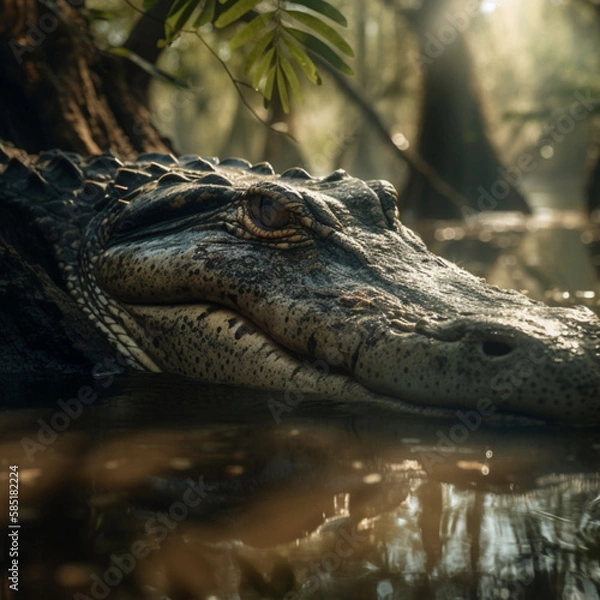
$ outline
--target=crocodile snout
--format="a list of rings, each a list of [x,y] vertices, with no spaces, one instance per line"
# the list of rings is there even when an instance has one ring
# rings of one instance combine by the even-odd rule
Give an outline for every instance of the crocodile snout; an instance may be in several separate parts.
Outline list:
[[[565,310],[532,307],[532,310],[513,316],[510,323],[501,316],[480,318],[464,317],[440,320],[422,319],[416,325],[413,333],[401,335],[391,331],[372,344],[361,346],[353,375],[365,386],[380,393],[398,396],[414,402],[427,401],[441,407],[472,408],[480,401],[490,401],[497,412],[512,412],[536,417],[581,420],[585,414],[592,422],[600,418],[600,367],[597,345],[591,344],[584,323],[573,323],[573,314]]]

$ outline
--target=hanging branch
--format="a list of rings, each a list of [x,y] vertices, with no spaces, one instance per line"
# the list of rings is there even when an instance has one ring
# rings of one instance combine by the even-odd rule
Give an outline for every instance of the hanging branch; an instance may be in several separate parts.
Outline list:
[[[445,197],[454,205],[462,210],[468,208],[470,204],[467,198],[458,192],[442,178],[438,174],[431,166],[418,155],[414,153],[409,154],[398,147],[393,141],[385,124],[370,102],[358,88],[349,81],[347,77],[314,54],[311,56],[321,69],[327,71],[347,98],[351,100],[360,110],[379,135],[384,144],[392,150],[400,160],[404,162],[412,169],[422,175],[432,188]]]

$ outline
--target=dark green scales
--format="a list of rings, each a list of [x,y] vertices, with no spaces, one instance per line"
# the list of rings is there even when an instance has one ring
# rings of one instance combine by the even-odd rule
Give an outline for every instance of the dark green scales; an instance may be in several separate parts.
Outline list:
[[[513,413],[586,423],[600,423],[600,321],[586,308],[551,308],[519,293],[493,287],[428,251],[420,239],[398,220],[395,189],[387,182],[354,179],[341,170],[317,179],[298,168],[277,175],[267,163],[252,165],[244,161],[146,154],[126,165],[110,154],[86,158],[53,150],[32,158],[30,164],[6,158],[0,168],[1,200],[26,209],[54,250],[64,284],[82,310],[135,369],[177,373],[205,381],[317,394],[333,398],[390,400],[406,407],[464,408]]]

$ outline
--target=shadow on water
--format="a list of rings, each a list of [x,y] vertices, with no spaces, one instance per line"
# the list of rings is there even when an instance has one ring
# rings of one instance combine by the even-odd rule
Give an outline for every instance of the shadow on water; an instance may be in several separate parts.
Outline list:
[[[0,598],[97,600],[278,599],[539,599],[584,600],[600,598],[600,428],[548,426],[516,419],[483,423],[475,411],[451,412],[445,419],[403,414],[386,404],[376,406],[197,383],[167,375],[101,373],[86,380],[28,382],[16,379],[2,381],[0,421],[0,476],[7,491],[18,467],[18,515],[11,495],[0,494],[0,522],[5,533],[1,558]],[[502,284],[513,283],[552,303],[585,303],[598,309],[593,248],[600,236],[573,216],[551,221],[539,215],[526,222],[481,222],[471,229],[447,224],[429,231],[433,249]],[[566,268],[552,262],[562,256],[572,257]],[[19,570],[9,570],[16,549]],[[19,592],[12,592],[16,572]]]
[[[199,384],[167,375],[121,376],[91,395],[89,382],[70,382],[72,396],[58,396],[32,389],[34,407],[0,413],[2,477],[7,480],[10,464],[19,466],[19,598],[147,598],[151,599],[224,598],[376,598],[598,598],[600,586],[600,430],[527,425],[483,425],[478,414],[465,412],[445,420],[403,415],[386,407],[361,406],[300,397],[281,411],[283,394]],[[12,598],[6,576],[8,564],[3,564],[2,598]],[[8,512],[4,493],[0,517],[5,527]]]

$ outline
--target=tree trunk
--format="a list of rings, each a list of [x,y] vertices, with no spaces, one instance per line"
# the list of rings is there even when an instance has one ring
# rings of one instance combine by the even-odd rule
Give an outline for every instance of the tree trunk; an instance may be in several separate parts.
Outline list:
[[[171,152],[170,143],[162,138],[152,124],[144,87],[139,93],[132,93],[131,76],[139,69],[117,57],[102,53],[93,45],[88,24],[75,7],[82,4],[81,0],[58,0],[54,3],[42,3],[35,0],[0,0],[0,88],[3,92],[0,98],[0,138],[32,154],[52,147],[88,155],[110,150],[126,160],[143,151]]]
[[[162,138],[152,124],[147,99],[148,78],[138,67],[123,59],[99,52],[92,42],[88,23],[77,11],[83,0],[60,0],[44,3],[33,0],[0,0],[0,140],[12,143],[3,147],[10,156],[18,156],[26,163],[31,159],[26,155],[53,148],[88,155],[110,150],[123,159],[133,159],[139,153],[148,151],[171,152],[171,144]],[[19,395],[13,386],[24,377],[29,381],[35,376],[46,381],[50,373],[61,376],[76,373],[87,373],[98,363],[114,364],[115,354],[68,295],[51,248],[28,215],[17,210],[0,195],[0,389],[10,385],[14,398]],[[127,47],[151,61],[157,58],[156,39],[162,35],[162,28],[144,22],[133,31]],[[160,9],[164,12],[170,1],[164,0],[155,7],[160,24]],[[9,158],[0,150],[0,175]]]
[[[597,145],[596,150],[597,156],[588,174],[588,178],[586,186],[586,192],[587,210],[589,214],[594,216],[595,220],[599,217],[598,212],[600,209],[600,145]]]
[[[0,400],[21,397],[21,389],[36,381],[48,382],[51,378],[79,374],[90,374],[94,365],[114,363],[115,355],[107,341],[84,315],[66,291],[49,245],[36,228],[27,224],[22,214],[7,207],[0,197],[0,330],[2,334],[0,338]]]
[[[479,98],[473,80],[472,65],[468,47],[463,35],[458,31],[456,18],[460,11],[456,3],[451,0],[428,0],[413,16],[410,21],[418,36],[420,55],[417,61],[422,69],[422,96],[419,137],[417,145],[418,153],[442,179],[469,201],[467,212],[487,210],[515,210],[529,213],[530,209],[522,195],[509,183],[502,178],[500,161],[487,136]],[[461,218],[466,210],[450,203],[418,172],[414,171],[403,197],[403,208],[422,218]],[[447,16],[455,16],[454,23]]]

